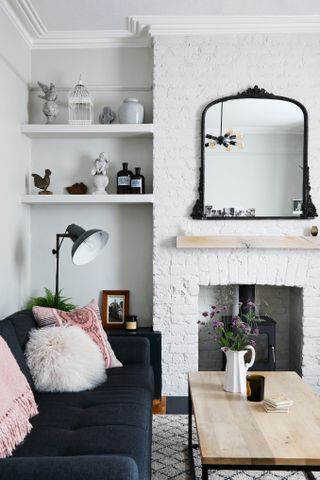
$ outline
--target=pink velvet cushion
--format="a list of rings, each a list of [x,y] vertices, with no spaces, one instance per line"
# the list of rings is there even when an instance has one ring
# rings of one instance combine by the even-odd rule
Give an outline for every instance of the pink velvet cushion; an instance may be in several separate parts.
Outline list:
[[[33,307],[32,309],[36,322],[39,327],[52,326],[76,325],[82,328],[92,339],[99,347],[103,355],[106,367],[107,368],[122,366],[122,364],[117,360],[104,332],[102,325],[99,308],[97,302],[93,299],[89,304],[81,308],[77,308],[70,312],[62,311],[54,308],[38,307]]]

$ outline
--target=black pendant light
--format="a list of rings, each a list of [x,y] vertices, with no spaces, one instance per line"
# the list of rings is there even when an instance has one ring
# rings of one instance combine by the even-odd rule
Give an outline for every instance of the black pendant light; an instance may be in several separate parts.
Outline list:
[[[209,147],[211,149],[215,149],[216,145],[221,145],[225,147],[226,151],[231,151],[233,146],[235,146],[239,148],[243,148],[243,143],[238,140],[243,140],[243,135],[235,132],[230,128],[224,135],[222,134],[223,124],[223,102],[221,102],[220,123],[220,132],[219,136],[215,136],[210,134],[205,134],[205,138],[211,141],[205,143],[205,147]]]

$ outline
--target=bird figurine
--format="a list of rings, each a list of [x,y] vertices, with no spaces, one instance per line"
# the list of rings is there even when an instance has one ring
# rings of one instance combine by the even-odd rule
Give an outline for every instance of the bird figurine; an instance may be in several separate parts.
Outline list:
[[[34,183],[35,187],[42,190],[37,193],[40,194],[47,195],[52,194],[52,192],[47,190],[50,184],[50,177],[51,173],[52,173],[50,169],[46,169],[44,177],[42,177],[36,173],[32,173],[32,177],[34,178]]]
[[[56,100],[57,100],[56,87],[52,82],[49,86],[38,81],[38,86],[43,90],[44,95],[38,95],[39,99],[40,98],[46,101],[45,102],[42,110],[47,119],[46,124],[51,124],[56,118],[58,114],[58,106]]]

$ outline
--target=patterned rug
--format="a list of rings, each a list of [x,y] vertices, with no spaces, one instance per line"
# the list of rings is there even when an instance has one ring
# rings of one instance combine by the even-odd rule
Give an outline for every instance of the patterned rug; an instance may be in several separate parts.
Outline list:
[[[179,480],[191,480],[188,458],[187,445],[188,418],[187,415],[154,415],[153,419],[152,474],[152,480],[166,480],[170,479]],[[222,471],[212,471],[209,476],[210,480],[302,480],[307,479],[302,472],[298,472],[276,471],[272,472],[254,471]],[[195,459],[197,480],[201,480],[200,458],[195,449]],[[319,472],[314,475],[320,480]],[[196,437],[193,441],[197,442]]]

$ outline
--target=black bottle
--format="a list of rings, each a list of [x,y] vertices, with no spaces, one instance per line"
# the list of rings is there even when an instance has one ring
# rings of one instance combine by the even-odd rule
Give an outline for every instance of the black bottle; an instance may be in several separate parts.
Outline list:
[[[131,193],[134,194],[144,194],[145,192],[145,179],[143,175],[141,175],[141,169],[142,168],[139,167],[135,168],[135,173],[131,178]]]
[[[128,163],[123,163],[123,169],[117,173],[117,194],[130,194],[131,192],[131,178],[133,174],[132,173],[128,168]]]

